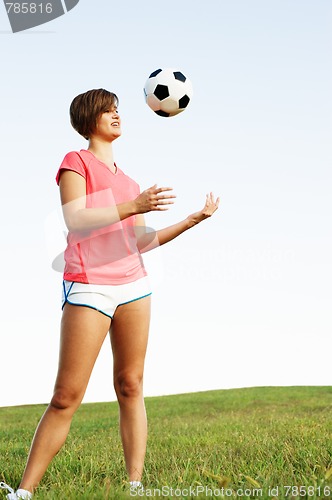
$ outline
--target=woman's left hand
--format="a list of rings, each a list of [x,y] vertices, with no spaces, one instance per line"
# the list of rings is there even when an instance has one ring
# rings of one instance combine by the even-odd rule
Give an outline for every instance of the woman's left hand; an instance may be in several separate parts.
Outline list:
[[[189,222],[193,225],[197,224],[206,219],[212,216],[218,208],[220,200],[219,196],[216,200],[214,200],[214,196],[212,192],[210,192],[210,193],[206,195],[206,201],[204,206],[203,209],[195,213],[190,215],[188,218]]]

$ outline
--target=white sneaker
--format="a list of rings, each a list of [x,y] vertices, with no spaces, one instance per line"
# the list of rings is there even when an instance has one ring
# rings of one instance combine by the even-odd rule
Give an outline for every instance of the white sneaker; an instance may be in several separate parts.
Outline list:
[[[18,489],[16,492],[17,499],[28,500],[32,499],[33,496],[31,492],[27,490],[22,489]]]
[[[32,493],[28,491],[23,489],[19,489],[15,492],[13,488],[12,488],[4,482],[0,482],[0,488],[2,489],[6,489],[10,492],[6,496],[7,500],[17,500],[21,499],[24,500],[28,500],[32,499]]]

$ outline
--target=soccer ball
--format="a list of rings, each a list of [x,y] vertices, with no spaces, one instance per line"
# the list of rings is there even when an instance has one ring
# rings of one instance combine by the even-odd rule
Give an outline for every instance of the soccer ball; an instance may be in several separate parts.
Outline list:
[[[173,116],[185,110],[187,107],[192,97],[193,93],[192,85],[190,81],[182,72],[172,68],[168,68],[164,69],[159,69],[151,73],[144,86],[144,93],[147,105],[159,116],[166,117]]]

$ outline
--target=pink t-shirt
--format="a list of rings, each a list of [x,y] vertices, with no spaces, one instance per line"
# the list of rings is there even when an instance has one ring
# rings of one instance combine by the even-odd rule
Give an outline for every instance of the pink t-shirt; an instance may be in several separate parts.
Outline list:
[[[137,241],[134,230],[135,222],[135,216],[131,216],[123,220],[102,228],[95,230],[80,232],[68,232],[67,247],[64,255],[65,261],[64,280],[86,283],[119,285],[132,282],[147,275],[145,270],[141,255],[137,247]],[[70,170],[76,172],[86,179],[86,208],[95,208],[112,206],[135,199],[139,195],[140,191],[138,184],[117,167],[115,174],[102,162],[95,157],[90,151],[82,150],[78,152],[71,152],[67,154],[61,164],[56,179],[58,185],[62,170]]]

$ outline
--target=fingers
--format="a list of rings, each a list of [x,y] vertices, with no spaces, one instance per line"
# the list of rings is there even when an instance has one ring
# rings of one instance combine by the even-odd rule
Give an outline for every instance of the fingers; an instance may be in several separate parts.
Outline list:
[[[171,191],[174,189],[171,187],[157,187],[157,184],[153,185],[155,186],[150,187],[147,191],[151,191],[152,193],[157,195],[162,192]],[[175,195],[172,196],[175,197]]]
[[[176,197],[176,195],[169,193],[174,189],[170,187],[157,187],[157,183],[151,187],[145,191],[147,198],[147,202],[149,206],[148,210],[161,211],[167,210],[170,208],[166,205],[170,205],[174,204],[174,200]]]
[[[206,202],[202,212],[205,218],[206,217],[210,217],[218,208],[220,202],[220,198],[219,197],[215,200],[214,201],[214,196],[212,192],[211,192],[207,194],[206,195]]]
[[[168,210],[169,207],[166,205],[170,205],[174,204],[173,198],[175,198],[175,195],[171,195],[173,196],[161,196],[157,197],[157,195],[154,200],[152,200],[153,209],[156,210]]]
[[[206,194],[206,202],[209,204],[213,204],[218,206],[220,202],[220,197],[218,197],[214,202],[214,196],[212,192]]]

